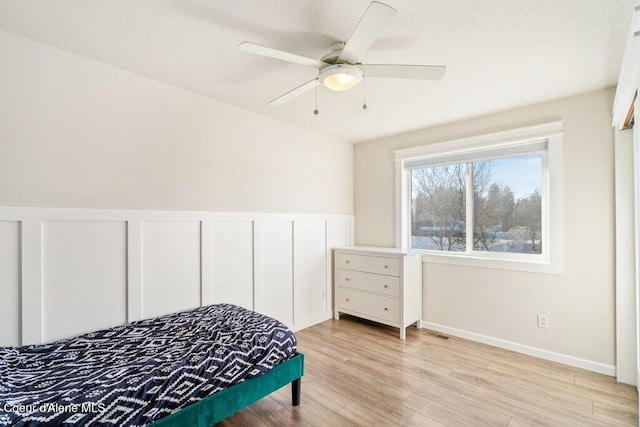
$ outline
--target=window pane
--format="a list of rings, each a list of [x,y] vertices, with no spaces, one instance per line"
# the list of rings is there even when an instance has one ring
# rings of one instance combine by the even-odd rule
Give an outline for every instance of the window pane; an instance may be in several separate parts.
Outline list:
[[[415,248],[446,251],[465,251],[466,203],[466,164],[456,164],[452,165],[415,169],[411,171],[412,189],[412,247]]]
[[[541,196],[542,182],[542,154],[535,154],[473,163],[474,205],[474,236],[473,249],[479,251],[484,251],[540,254],[542,250],[541,230],[542,200]]]

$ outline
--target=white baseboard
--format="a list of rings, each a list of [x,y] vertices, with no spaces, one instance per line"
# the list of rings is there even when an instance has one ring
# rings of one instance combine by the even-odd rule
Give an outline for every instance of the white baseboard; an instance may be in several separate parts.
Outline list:
[[[572,366],[615,377],[616,375],[616,368],[615,366],[550,351],[513,342],[467,331],[431,322],[423,321],[422,324],[423,328],[429,329],[444,334],[454,336],[489,345],[548,360]]]
[[[324,321],[329,320],[333,317],[331,312],[327,312],[304,320],[303,322],[296,323],[290,327],[293,332],[296,332]]]

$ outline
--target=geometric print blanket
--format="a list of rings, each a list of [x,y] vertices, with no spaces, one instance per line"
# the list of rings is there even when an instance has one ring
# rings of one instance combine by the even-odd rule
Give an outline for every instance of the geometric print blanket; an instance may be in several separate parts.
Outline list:
[[[234,384],[262,374],[295,355],[297,344],[295,336],[287,327],[273,318],[230,304],[218,304],[131,323],[48,344],[17,347],[0,347],[0,425],[69,425],[84,426],[109,425],[144,426]]]

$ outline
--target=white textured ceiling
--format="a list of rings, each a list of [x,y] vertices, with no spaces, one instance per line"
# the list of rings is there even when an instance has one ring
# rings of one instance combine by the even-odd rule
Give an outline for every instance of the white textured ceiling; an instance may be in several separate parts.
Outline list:
[[[384,0],[399,12],[362,59],[366,63],[386,63],[447,65],[447,72],[441,81],[416,81],[392,79],[367,79],[367,111],[357,109],[359,85],[351,95],[319,90],[319,115],[315,117],[313,90],[283,106],[269,106],[266,102],[317,76],[317,70],[239,51],[236,46],[245,40],[320,60],[334,41],[347,41],[370,2],[365,0],[0,0],[0,28],[35,40],[234,105],[348,141],[362,141],[612,86],[616,83],[633,8],[634,0]]]

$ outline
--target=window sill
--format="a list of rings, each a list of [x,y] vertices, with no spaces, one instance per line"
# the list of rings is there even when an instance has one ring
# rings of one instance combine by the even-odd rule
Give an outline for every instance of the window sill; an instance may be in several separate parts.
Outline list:
[[[536,260],[526,260],[519,258],[508,259],[478,254],[456,253],[439,253],[431,251],[421,250],[416,250],[416,252],[422,252],[422,263],[433,263],[455,265],[482,268],[510,270],[526,272],[563,275],[563,266],[543,258]]]

